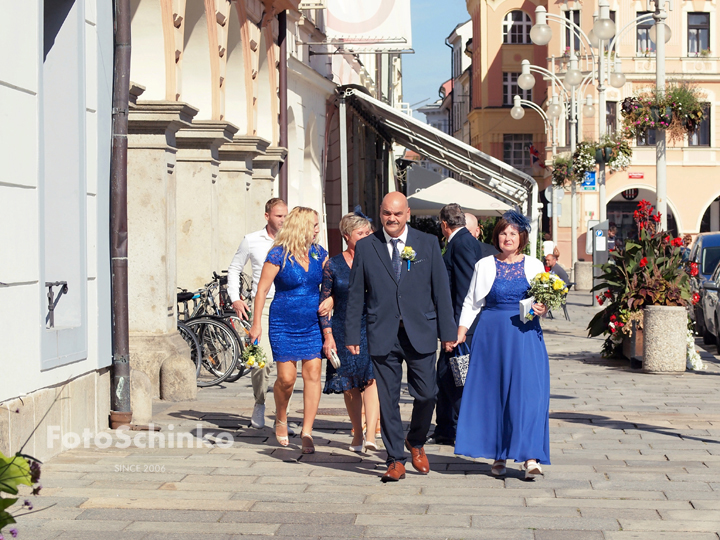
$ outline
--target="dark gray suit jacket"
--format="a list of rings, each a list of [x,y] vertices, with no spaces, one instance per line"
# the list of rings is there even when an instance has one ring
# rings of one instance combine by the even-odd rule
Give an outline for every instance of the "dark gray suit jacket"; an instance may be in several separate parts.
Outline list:
[[[455,322],[458,323],[462,309],[463,303],[471,282],[475,265],[483,256],[482,246],[488,246],[479,241],[463,226],[452,238],[447,245],[443,257],[448,273],[454,317]],[[477,318],[467,333],[472,334],[477,324]]]
[[[346,345],[356,345],[360,343],[360,331],[363,306],[367,305],[367,329],[369,353],[373,356],[383,356],[390,353],[397,339],[401,317],[409,339],[414,349],[422,355],[436,352],[438,336],[443,341],[455,341],[457,337],[457,326],[454,320],[447,274],[436,237],[408,227],[407,245],[416,251],[415,261],[411,262],[409,272],[407,262],[403,260],[400,280],[396,279],[384,234],[382,229],[358,242],[350,277],[349,294],[346,316]]]

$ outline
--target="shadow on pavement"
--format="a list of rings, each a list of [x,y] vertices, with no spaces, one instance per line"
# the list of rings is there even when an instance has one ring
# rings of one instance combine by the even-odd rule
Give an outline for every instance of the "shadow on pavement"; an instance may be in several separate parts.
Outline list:
[[[250,445],[261,455],[270,457],[283,462],[295,462],[333,470],[343,471],[380,478],[386,469],[385,463],[386,453],[382,450],[365,454],[358,454],[351,452],[347,448],[351,441],[351,425],[349,421],[329,420],[316,417],[313,433],[316,450],[315,454],[301,454],[301,439],[299,435],[291,436],[289,447],[282,447],[276,442],[271,423],[260,429],[251,428],[249,418],[238,414],[192,410],[173,411],[168,416],[186,421],[196,421],[205,425],[200,428],[195,428],[189,431],[196,439],[203,439],[218,447],[222,447],[229,441]],[[524,479],[524,472],[508,467],[506,477],[496,477],[490,473],[491,464],[445,453],[441,453],[439,445],[426,445],[426,451],[432,471],[441,474],[483,475],[501,481],[505,478],[513,478]],[[302,423],[302,417],[291,414],[288,417],[291,422]],[[406,465],[409,474],[416,474],[410,462],[409,453]],[[347,437],[345,442],[338,441],[338,435]],[[409,422],[403,422],[405,429],[409,429]]]
[[[707,438],[679,434],[654,425],[629,421],[596,414],[565,412],[550,412],[550,418],[575,423],[595,425],[599,427],[611,428],[619,430],[638,430],[665,435],[683,440],[692,440],[707,443],[720,444],[720,441],[714,440]]]

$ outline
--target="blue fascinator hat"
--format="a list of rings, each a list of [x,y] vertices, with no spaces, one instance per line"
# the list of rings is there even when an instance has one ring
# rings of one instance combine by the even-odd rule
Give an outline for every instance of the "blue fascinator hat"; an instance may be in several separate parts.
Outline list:
[[[362,208],[361,205],[355,205],[353,213],[357,216],[363,218],[372,223],[373,220],[362,212]]]
[[[529,235],[531,232],[531,224],[530,220],[519,212],[515,210],[509,210],[502,215],[503,219],[512,225],[516,226],[520,231],[526,231]]]

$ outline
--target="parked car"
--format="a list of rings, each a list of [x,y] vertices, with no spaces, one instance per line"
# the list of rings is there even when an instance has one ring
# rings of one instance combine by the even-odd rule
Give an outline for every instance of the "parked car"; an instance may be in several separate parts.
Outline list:
[[[692,291],[700,295],[701,299],[696,305],[693,313],[697,331],[703,338],[704,344],[710,344],[714,342],[717,334],[710,331],[708,327],[713,322],[714,312],[710,303],[712,299],[712,289],[703,288],[703,283],[711,279],[720,261],[720,232],[698,234],[689,256],[689,261],[697,263],[699,272],[698,276],[691,278]],[[717,293],[714,293],[715,301],[717,303]],[[704,308],[707,303],[708,311]]]
[[[720,263],[709,279],[703,282],[702,286],[703,290],[702,301],[703,307],[704,331],[711,335],[718,349],[718,353],[720,353],[720,303],[719,299],[720,279]]]

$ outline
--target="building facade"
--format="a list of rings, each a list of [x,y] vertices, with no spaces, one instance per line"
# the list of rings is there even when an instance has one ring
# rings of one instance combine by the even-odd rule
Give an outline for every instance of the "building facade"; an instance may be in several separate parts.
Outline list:
[[[0,294],[3,349],[0,361],[0,450],[8,456],[20,450],[41,460],[60,452],[68,442],[85,433],[93,434],[108,427],[110,403],[111,324],[110,319],[109,188],[113,53],[113,8],[108,2],[61,0],[37,0],[28,2],[4,2],[0,8],[0,150],[4,170],[0,182]]]
[[[326,217],[330,212],[334,231],[345,210],[333,186],[340,178],[333,166],[339,150],[337,102],[339,86],[353,84],[384,99],[402,102],[400,54],[342,52],[326,33],[327,7],[302,11],[299,0],[131,0],[132,40],[128,126],[128,240],[131,401],[134,424],[149,422],[154,398],[179,399],[161,383],[176,370],[190,367],[189,349],[176,331],[176,289],[198,289],[229,264],[243,236],[264,226],[264,202],[279,195],[279,169],[286,166],[289,206],[306,205],[319,212],[323,225],[322,244],[329,245]],[[113,10],[110,4],[86,0],[37,0],[31,6],[8,4],[0,8],[0,113],[4,129],[0,135],[6,173],[0,182],[4,226],[1,231],[0,296],[5,307],[6,351],[0,383],[0,451],[16,452],[39,424],[24,451],[41,459],[63,450],[62,435],[107,429],[110,404],[111,324],[109,249],[109,195],[113,62]],[[378,202],[391,182],[390,147],[349,112],[348,119],[369,150],[373,145],[389,151],[367,159],[357,138],[356,161],[381,180],[374,189],[358,180],[351,203]],[[287,146],[281,146],[280,67],[287,62]],[[285,11],[287,59],[281,58],[279,13]],[[48,449],[45,425],[59,426],[60,443]],[[192,398],[195,387],[190,383],[180,398]]]
[[[522,120],[513,120],[508,112],[515,94],[546,108],[548,97],[546,82],[537,74],[533,90],[521,90],[516,83],[521,60],[549,69],[554,56],[558,75],[562,77],[568,66],[569,30],[551,20],[553,38],[546,47],[532,45],[528,34],[535,21],[535,7],[542,5],[550,13],[576,23],[587,33],[592,29],[593,15],[598,9],[597,2],[558,2],[503,0],[467,0],[474,30],[472,70],[472,109],[469,115],[473,146],[522,169],[531,170],[531,158],[525,150],[530,143],[537,149],[546,148],[547,161],[551,160],[551,150],[541,116],[528,109]],[[675,2],[666,22],[673,35],[666,45],[666,80],[697,85],[705,95],[708,117],[695,135],[677,144],[668,143],[667,155],[668,207],[668,227],[675,235],[720,230],[720,187],[711,169],[718,164],[718,141],[715,127],[718,87],[717,31],[720,20],[716,6],[709,1]],[[647,11],[646,3],[641,1],[625,2],[610,0],[610,12],[618,32],[627,26],[610,61],[618,59],[627,82],[620,90],[606,84],[606,133],[616,132],[622,125],[620,107],[623,99],[653,86],[655,81],[655,46],[649,36],[651,24],[635,25],[630,22]],[[633,164],[626,170],[606,175],[607,215],[609,220],[616,223],[624,237],[633,227],[632,212],[640,199],[655,200],[655,138],[651,135],[633,141]],[[599,194],[592,190],[580,193],[578,208],[578,260],[590,260],[592,256],[585,251],[588,222],[599,218]],[[558,233],[562,265],[570,266],[571,208],[569,195],[563,198]],[[578,117],[578,140],[598,140],[600,134],[597,89],[591,85],[587,91],[596,105],[595,117]],[[559,152],[569,150],[569,124],[559,121]],[[579,51],[586,74],[589,55],[577,37],[572,49]],[[549,178],[535,176],[542,188],[549,184]],[[545,230],[549,232],[550,223],[545,219]]]

